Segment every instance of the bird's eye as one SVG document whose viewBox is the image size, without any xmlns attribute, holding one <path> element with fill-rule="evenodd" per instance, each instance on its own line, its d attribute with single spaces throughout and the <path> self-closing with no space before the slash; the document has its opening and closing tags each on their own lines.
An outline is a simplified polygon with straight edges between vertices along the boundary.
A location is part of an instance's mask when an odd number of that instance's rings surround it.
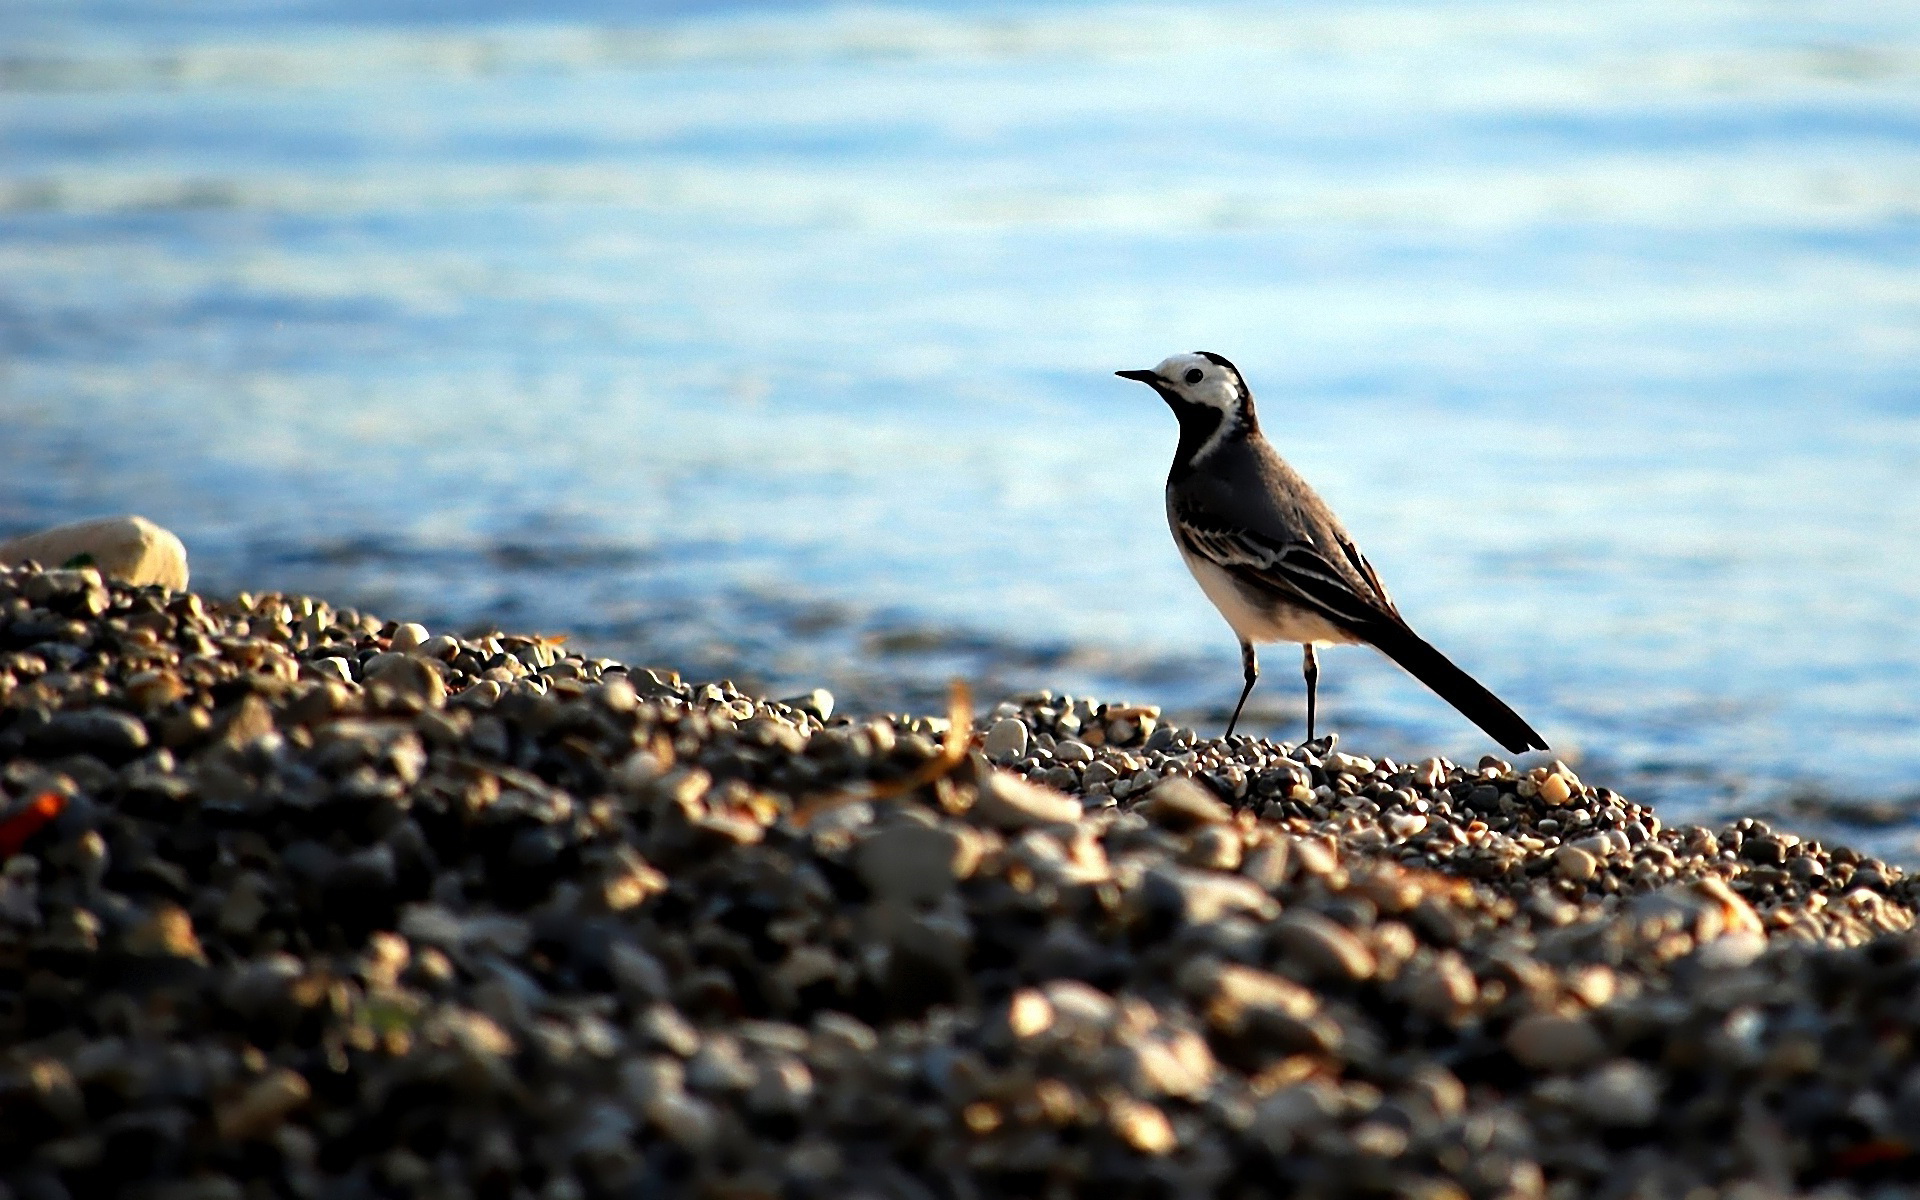
<svg viewBox="0 0 1920 1200">
<path fill-rule="evenodd" d="M 1189 385 L 1194 385 L 1200 383 L 1204 376 L 1203 371 L 1197 368 L 1189 370 L 1184 377 L 1185 382 Z"/>
</svg>

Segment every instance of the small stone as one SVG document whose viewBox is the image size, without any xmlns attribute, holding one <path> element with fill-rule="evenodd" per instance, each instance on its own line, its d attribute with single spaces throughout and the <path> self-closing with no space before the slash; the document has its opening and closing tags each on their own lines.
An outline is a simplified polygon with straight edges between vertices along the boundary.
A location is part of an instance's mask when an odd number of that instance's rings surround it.
<svg viewBox="0 0 1920 1200">
<path fill-rule="evenodd" d="M 1208 1023 L 1226 1033 L 1237 1035 L 1264 1022 L 1304 1020 L 1318 1012 L 1319 1001 L 1312 991 L 1283 977 L 1242 965 L 1209 963 L 1203 960 L 1181 975 L 1182 987 L 1205 998 Z"/>
<path fill-rule="evenodd" d="M 1742 930 L 1724 934 L 1705 943 L 1692 956 L 1695 963 L 1708 970 L 1737 970 L 1750 965 L 1764 955 L 1767 949 L 1767 938 L 1762 932 L 1751 930 Z"/>
<path fill-rule="evenodd" d="M 1387 823 L 1388 832 L 1397 840 L 1404 841 L 1417 836 L 1426 831 L 1429 822 L 1425 815 L 1404 813 L 1394 815 L 1388 818 Z"/>
<path fill-rule="evenodd" d="M 1055 760 L 1061 764 L 1078 765 L 1089 763 L 1093 760 L 1093 750 L 1081 741 L 1069 738 L 1057 743 L 1054 750 Z"/>
<path fill-rule="evenodd" d="M 1138 1094 L 1195 1099 L 1205 1093 L 1216 1076 L 1218 1066 L 1203 1037 L 1188 1029 L 1170 1030 L 1161 1029 L 1154 1036 L 1134 1038 L 1121 1051 L 1115 1061 L 1130 1090 Z"/>
<path fill-rule="evenodd" d="M 229 709 L 216 715 L 214 728 L 216 736 L 234 747 L 243 747 L 254 740 L 274 731 L 275 724 L 272 708 L 260 696 L 249 694 Z"/>
<path fill-rule="evenodd" d="M 1537 784 L 1537 797 L 1544 803 L 1551 806 L 1562 806 L 1568 803 L 1571 798 L 1571 790 L 1567 780 L 1561 775 L 1556 773 L 1548 775 Z"/>
<path fill-rule="evenodd" d="M 1524 1065 L 1540 1070 L 1567 1071 L 1589 1065 L 1605 1055 L 1607 1048 L 1604 1040 L 1586 1017 L 1541 1013 L 1532 1013 L 1517 1020 L 1508 1032 L 1505 1043 L 1510 1053 Z"/>
<path fill-rule="evenodd" d="M 349 684 L 354 682 L 350 666 L 344 659 L 329 656 L 309 660 L 302 664 L 301 671 L 303 677 L 311 678 L 321 682 L 334 682 Z"/>
<path fill-rule="evenodd" d="M 243 1141 L 271 1134 L 291 1113 L 306 1103 L 312 1093 L 306 1079 L 296 1071 L 280 1067 L 251 1085 L 235 1099 L 215 1109 L 215 1124 L 221 1139 L 229 1141 Z"/>
<path fill-rule="evenodd" d="M 446 695 L 445 683 L 439 672 L 420 657 L 403 654 L 391 654 L 377 657 L 368 664 L 367 683 L 389 687 L 402 694 L 415 697 L 428 707 L 437 708 L 444 706 Z"/>
<path fill-rule="evenodd" d="M 1287 840 L 1276 838 L 1261 844 L 1247 856 L 1241 869 L 1243 874 L 1262 888 L 1271 891 L 1280 887 L 1285 880 L 1289 859 Z"/>
<path fill-rule="evenodd" d="M 1355 982 L 1371 978 L 1376 968 L 1375 956 L 1353 932 L 1318 913 L 1295 911 L 1285 914 L 1274 924 L 1274 936 L 1290 957 L 1318 978 Z"/>
<path fill-rule="evenodd" d="M 1339 867 L 1338 853 L 1327 842 L 1314 838 L 1302 838 L 1291 841 L 1291 855 L 1297 861 L 1300 872 L 1310 876 L 1326 877 L 1332 875 Z"/>
<path fill-rule="evenodd" d="M 1635 1060 L 1621 1059 L 1603 1065 L 1582 1078 L 1575 1092 L 1578 1106 L 1584 1114 L 1605 1126 L 1620 1128 L 1643 1128 L 1652 1124 L 1660 1113 L 1661 1081 L 1652 1069 Z"/>
<path fill-rule="evenodd" d="M 723 1033 L 703 1038 L 701 1045 L 687 1065 L 686 1076 L 688 1086 L 693 1090 L 713 1094 L 744 1092 L 753 1086 L 756 1074 L 737 1038 Z"/>
<path fill-rule="evenodd" d="M 650 1043 L 669 1050 L 681 1058 L 689 1058 L 698 1051 L 700 1043 L 699 1031 L 677 1010 L 668 1004 L 654 1004 L 647 1007 L 635 1021 L 635 1029 L 641 1038 Z"/>
<path fill-rule="evenodd" d="M 1164 1112 L 1156 1106 L 1120 1095 L 1109 1106 L 1109 1123 L 1121 1140 L 1139 1153 L 1157 1156 L 1168 1154 L 1177 1147 L 1178 1141 L 1172 1126 Z"/>
<path fill-rule="evenodd" d="M 424 646 L 432 636 L 426 626 L 416 623 L 403 623 L 398 626 L 390 639 L 389 646 L 390 650 L 403 653 L 414 651 Z"/>
<path fill-rule="evenodd" d="M 266 884 L 260 876 L 251 872 L 239 877 L 229 889 L 220 907 L 218 921 L 220 929 L 231 936 L 251 935 L 270 910 L 265 898 Z"/>
<path fill-rule="evenodd" d="M 1243 844 L 1237 832 L 1228 825 L 1209 825 L 1198 830 L 1191 836 L 1189 848 L 1182 858 L 1188 865 L 1218 871 L 1234 871 L 1240 867 L 1243 853 Z"/>
<path fill-rule="evenodd" d="M 1394 1159 L 1405 1153 L 1408 1145 L 1408 1136 L 1405 1130 L 1396 1125 L 1378 1121 L 1369 1121 L 1353 1128 L 1349 1134 L 1349 1139 L 1354 1148 L 1363 1155 L 1380 1159 Z"/>
<path fill-rule="evenodd" d="M 206 957 L 194 929 L 190 915 L 177 905 L 163 905 L 147 919 L 126 932 L 126 950 L 132 954 L 150 957 L 174 957 L 204 964 Z"/>
<path fill-rule="evenodd" d="M 1604 860 L 1615 852 L 1615 843 L 1604 834 L 1597 834 L 1573 841 L 1570 845 L 1598 859 Z"/>
<path fill-rule="evenodd" d="M 980 858 L 978 835 L 950 828 L 903 823 L 886 827 L 864 839 L 855 850 L 854 862 L 859 874 L 878 898 L 892 903 L 917 904 L 934 902 L 951 890 L 955 881 L 971 875 Z"/>
<path fill-rule="evenodd" d="M 1594 877 L 1600 865 L 1594 855 L 1576 845 L 1563 845 L 1554 851 L 1553 860 L 1555 873 L 1559 878 L 1578 883 L 1586 883 Z"/>
<path fill-rule="evenodd" d="M 995 768 L 980 772 L 978 796 L 970 812 L 973 819 L 1001 829 L 1018 829 L 1050 824 L 1070 823 L 1079 820 L 1083 811 L 1079 802 L 1072 797 Z"/>
<path fill-rule="evenodd" d="M 788 698 L 780 702 L 789 707 L 810 715 L 823 723 L 832 717 L 835 707 L 835 696 L 825 688 L 816 688 L 808 692 Z"/>
<path fill-rule="evenodd" d="M 1204 786 L 1185 776 L 1172 776 L 1162 781 L 1153 788 L 1142 808 L 1143 813 L 1157 824 L 1178 831 L 1188 830 L 1202 825 L 1226 823 L 1232 821 L 1233 811 Z"/>
<path fill-rule="evenodd" d="M 1764 925 L 1752 906 L 1718 877 L 1706 876 L 1690 884 L 1691 893 L 1712 907 L 1719 917 L 1719 932 L 1729 934 L 1764 934 Z"/>
<path fill-rule="evenodd" d="M 1330 1081 L 1323 1079 L 1309 1079 L 1280 1087 L 1262 1100 L 1257 1106 L 1251 1132 L 1273 1151 L 1282 1152 L 1292 1147 L 1295 1138 L 1322 1129 L 1336 1118 L 1344 1106 L 1340 1093 Z"/>
<path fill-rule="evenodd" d="M 997 763 L 1011 762 L 1024 756 L 1028 751 L 1030 735 L 1026 725 L 1020 720 L 1010 717 L 999 720 L 991 727 L 981 749 L 987 758 Z"/>
<path fill-rule="evenodd" d="M 1240 876 L 1166 865 L 1151 866 L 1130 900 L 1140 912 L 1155 914 L 1167 914 L 1186 924 L 1206 924 L 1230 915 L 1243 914 L 1264 918 L 1272 915 L 1279 906 L 1253 881 Z"/>
<path fill-rule="evenodd" d="M 712 1144 L 719 1132 L 720 1116 L 714 1106 L 701 1098 L 680 1093 L 672 1093 L 661 1097 L 647 1107 L 647 1116 L 667 1137 L 687 1152 L 699 1153 Z"/>
<path fill-rule="evenodd" d="M 190 691 L 175 672 L 154 670 L 140 672 L 126 679 L 125 689 L 128 699 L 150 715 L 185 697 Z"/>
<path fill-rule="evenodd" d="M 804 1062 L 789 1054 L 782 1054 L 760 1063 L 756 1070 L 756 1078 L 747 1098 L 747 1107 L 756 1113 L 791 1115 L 802 1112 L 815 1093 L 815 1084 L 812 1074 Z"/>
<path fill-rule="evenodd" d="M 1007 1016 L 1008 1029 L 1018 1038 L 1027 1039 L 1037 1036 L 1052 1027 L 1054 1020 L 1053 1006 L 1042 992 L 1031 989 L 1023 989 L 1010 997 Z"/>
<path fill-rule="evenodd" d="M 148 731 L 140 718 L 104 707 L 55 712 L 49 722 L 32 733 L 32 742 L 36 748 L 53 753 L 82 753 L 117 761 L 131 756 L 146 748 L 150 741 Z"/>
</svg>

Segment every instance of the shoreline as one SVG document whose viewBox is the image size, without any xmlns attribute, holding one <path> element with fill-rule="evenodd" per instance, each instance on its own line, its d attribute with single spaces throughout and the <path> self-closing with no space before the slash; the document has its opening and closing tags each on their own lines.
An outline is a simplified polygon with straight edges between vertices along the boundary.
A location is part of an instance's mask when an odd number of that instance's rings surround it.
<svg viewBox="0 0 1920 1200">
<path fill-rule="evenodd" d="M 974 713 L 847 722 L 822 692 L 775 701 L 568 652 L 555 638 L 460 639 L 291 596 L 202 597 L 108 583 L 82 570 L 0 569 L 0 847 L 0 1045 L 0 1177 L 18 1196 L 94 1195 L 138 1187 L 171 1197 L 358 1194 L 584 1197 L 694 1193 L 925 1196 L 1270 1194 L 1421 1196 L 1782 1195 L 1821 1185 L 1859 1196 L 1920 1171 L 1920 1015 L 1908 1000 L 1920 979 L 1919 888 L 1898 866 L 1749 821 L 1682 827 L 1563 768 L 1372 759 L 1341 745 L 1209 740 L 1161 722 L 1159 712 L 1040 693 Z"/>
</svg>

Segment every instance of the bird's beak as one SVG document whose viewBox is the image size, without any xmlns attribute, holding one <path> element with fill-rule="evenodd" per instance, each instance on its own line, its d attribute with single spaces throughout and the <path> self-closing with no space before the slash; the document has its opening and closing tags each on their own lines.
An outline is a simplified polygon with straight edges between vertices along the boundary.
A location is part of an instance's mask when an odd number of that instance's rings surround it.
<svg viewBox="0 0 1920 1200">
<path fill-rule="evenodd" d="M 1152 370 L 1121 370 L 1114 373 L 1119 377 L 1152 385 L 1156 385 L 1162 382 L 1156 372 Z"/>
</svg>

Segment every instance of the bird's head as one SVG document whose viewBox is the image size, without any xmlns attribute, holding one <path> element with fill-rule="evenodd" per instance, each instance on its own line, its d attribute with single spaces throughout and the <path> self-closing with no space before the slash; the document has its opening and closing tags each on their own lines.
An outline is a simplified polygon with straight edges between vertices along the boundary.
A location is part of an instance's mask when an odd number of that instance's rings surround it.
<svg viewBox="0 0 1920 1200">
<path fill-rule="evenodd" d="M 1151 370 L 1124 370 L 1115 372 L 1120 377 L 1146 383 L 1178 410 L 1180 406 L 1200 406 L 1231 414 L 1236 412 L 1250 400 L 1250 394 L 1237 368 L 1223 356 L 1210 352 L 1198 351 L 1168 357 Z"/>
<path fill-rule="evenodd" d="M 1181 423 L 1183 456 L 1190 457 L 1211 448 L 1226 437 L 1258 431 L 1258 424 L 1250 391 L 1237 368 L 1223 356 L 1212 352 L 1200 351 L 1170 356 L 1150 370 L 1124 370 L 1116 372 L 1117 376 L 1148 384 L 1164 399 Z"/>
</svg>

